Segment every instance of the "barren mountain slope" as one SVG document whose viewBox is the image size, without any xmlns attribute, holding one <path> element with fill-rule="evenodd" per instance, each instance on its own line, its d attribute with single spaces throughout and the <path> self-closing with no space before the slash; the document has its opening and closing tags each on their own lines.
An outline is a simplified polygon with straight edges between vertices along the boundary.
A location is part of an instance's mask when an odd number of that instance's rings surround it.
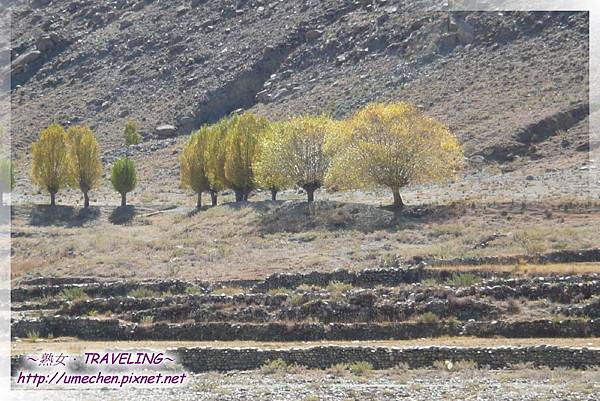
<svg viewBox="0 0 600 401">
<path fill-rule="evenodd" d="M 480 154 L 488 159 L 503 162 L 517 156 L 587 156 L 588 72 L 588 14 L 582 13 L 450 13 L 438 10 L 425 0 L 397 1 L 326 0 L 297 2 L 265 0 L 210 1 L 94 0 L 61 1 L 33 0 L 30 5 L 13 5 L 12 71 L 13 123 L 13 144 L 21 150 L 53 119 L 65 123 L 88 123 L 96 129 L 108 149 L 121 146 L 121 129 L 128 116 L 138 119 L 146 136 L 154 136 L 157 125 L 172 124 L 181 134 L 238 109 L 252 109 L 274 118 L 305 111 L 326 111 L 342 117 L 371 100 L 409 100 L 446 122 L 460 135 L 469 156 Z"/>
</svg>

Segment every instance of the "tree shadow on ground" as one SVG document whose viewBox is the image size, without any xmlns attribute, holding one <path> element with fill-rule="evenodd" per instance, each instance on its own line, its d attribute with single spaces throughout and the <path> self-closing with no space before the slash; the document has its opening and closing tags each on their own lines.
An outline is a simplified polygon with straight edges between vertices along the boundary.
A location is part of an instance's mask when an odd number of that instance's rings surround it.
<svg viewBox="0 0 600 401">
<path fill-rule="evenodd" d="M 400 230 L 409 224 L 413 225 L 422 223 L 441 222 L 454 218 L 462 214 L 452 205 L 443 205 L 409 206 L 399 209 L 388 206 L 381 207 L 367 204 L 330 201 L 317 201 L 310 204 L 304 201 L 289 201 L 285 202 L 271 202 L 269 210 L 264 206 L 258 206 L 259 202 L 252 203 L 258 211 L 267 210 L 267 212 L 260 214 L 258 225 L 260 233 L 269 234 L 284 232 L 290 232 L 295 233 L 314 230 L 326 230 L 330 231 L 347 230 L 354 230 L 366 233 L 383 230 L 392 232 Z"/>
<path fill-rule="evenodd" d="M 72 206 L 62 206 L 36 205 L 31 209 L 30 224 L 33 226 L 49 226 L 72 227 L 81 227 L 86 223 L 96 220 L 101 214 L 100 209 L 96 207 L 81 208 L 76 208 Z"/>
<path fill-rule="evenodd" d="M 131 222 L 135 216 L 136 211 L 134 206 L 128 205 L 126 206 L 120 206 L 114 209 L 111 213 L 109 217 L 109 221 L 114 224 L 119 225 L 127 224 Z"/>
<path fill-rule="evenodd" d="M 303 201 L 288 201 L 280 203 L 269 212 L 260 215 L 258 226 L 260 231 L 267 234 L 282 232 L 301 232 L 315 230 L 327 230 L 331 231 L 344 230 L 353 230 L 368 232 L 384 229 L 394 226 L 396 217 L 394 213 L 371 205 L 325 201 L 318 201 L 310 203 Z"/>
</svg>

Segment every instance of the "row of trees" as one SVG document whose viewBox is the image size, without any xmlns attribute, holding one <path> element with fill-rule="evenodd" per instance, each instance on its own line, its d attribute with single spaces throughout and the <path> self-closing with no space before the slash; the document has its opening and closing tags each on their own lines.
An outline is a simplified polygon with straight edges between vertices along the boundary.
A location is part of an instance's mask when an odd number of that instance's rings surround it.
<svg viewBox="0 0 600 401">
<path fill-rule="evenodd" d="M 409 184 L 442 180 L 452 177 L 462 167 L 463 154 L 459 142 L 446 126 L 407 103 L 371 103 L 345 120 L 336 120 L 324 115 L 299 115 L 284 121 L 270 122 L 265 118 L 250 113 L 224 118 L 212 125 L 206 125 L 191 135 L 180 156 L 180 179 L 182 187 L 189 188 L 197 195 L 197 208 L 202 207 L 202 193 L 210 193 L 213 206 L 217 204 L 219 192 L 229 188 L 234 192 L 236 201 L 247 200 L 251 191 L 260 188 L 270 191 L 273 201 L 281 190 L 296 186 L 305 190 L 309 202 L 314 201 L 314 192 L 324 186 L 336 189 L 349 189 L 384 186 L 392 191 L 395 207 L 401 208 L 404 204 L 399 190 Z M 92 131 L 86 126 L 74 126 L 66 130 L 60 124 L 53 124 L 41 132 L 39 140 L 32 145 L 32 178 L 35 183 L 50 193 L 51 205 L 55 205 L 55 195 L 62 188 L 68 186 L 80 189 L 83 194 L 85 207 L 89 207 L 89 192 L 99 185 L 103 171 L 98 143 Z M 111 169 L 111 184 L 121 195 L 121 204 L 126 206 L 126 194 L 134 189 L 137 182 L 137 172 L 132 160 L 125 158 L 114 163 Z M 125 136 L 132 144 L 140 139 L 136 124 L 130 120 L 125 127 Z"/>
<path fill-rule="evenodd" d="M 204 192 L 210 193 L 213 205 L 217 205 L 217 193 L 226 187 L 234 190 L 236 201 L 245 200 L 253 189 L 260 188 L 271 191 L 273 201 L 282 189 L 297 186 L 306 190 L 308 202 L 314 201 L 314 192 L 323 186 L 339 189 L 348 189 L 384 186 L 392 191 L 395 207 L 401 208 L 404 204 L 399 190 L 409 184 L 430 182 L 451 178 L 462 167 L 463 153 L 457 138 L 440 122 L 421 113 L 419 109 L 407 103 L 371 103 L 344 121 L 336 120 L 324 115 L 319 116 L 301 115 L 285 121 L 271 123 L 264 118 L 249 113 L 222 120 L 213 125 L 203 127 L 191 136 L 180 157 L 181 184 L 197 193 L 197 208 L 202 207 L 201 196 Z"/>
<path fill-rule="evenodd" d="M 98 142 L 94 134 L 90 128 L 85 126 L 73 126 L 66 130 L 60 124 L 54 123 L 41 132 L 38 141 L 32 144 L 32 181 L 50 194 L 50 205 L 55 206 L 55 197 L 59 190 L 66 187 L 78 188 L 83 193 L 84 201 L 84 207 L 89 207 L 89 192 L 100 184 L 103 171 Z M 121 194 L 121 205 L 126 206 L 126 194 L 134 189 L 137 182 L 137 174 L 133 161 L 125 158 L 115 162 L 111 169 L 111 182 L 115 190 Z"/>
</svg>

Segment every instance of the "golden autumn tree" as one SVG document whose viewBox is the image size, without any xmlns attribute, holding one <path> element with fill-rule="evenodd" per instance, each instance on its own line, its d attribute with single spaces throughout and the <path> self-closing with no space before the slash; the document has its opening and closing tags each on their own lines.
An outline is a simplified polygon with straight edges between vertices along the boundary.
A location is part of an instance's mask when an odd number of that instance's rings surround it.
<svg viewBox="0 0 600 401">
<path fill-rule="evenodd" d="M 224 160 L 222 176 L 222 181 L 225 186 L 233 190 L 237 201 L 247 200 L 249 193 L 257 186 L 253 167 L 258 151 L 259 139 L 262 134 L 268 125 L 268 121 L 264 117 L 259 117 L 251 113 L 245 113 L 239 116 L 235 116 L 227 123 L 227 131 L 224 142 Z"/>
<path fill-rule="evenodd" d="M 206 142 L 207 138 L 202 129 L 191 135 L 190 139 L 184 147 L 182 154 L 180 156 L 180 180 L 182 187 L 192 189 L 197 195 L 196 209 L 202 208 L 202 193 L 210 189 L 210 184 L 206 169 L 207 165 L 206 160 Z"/>
<path fill-rule="evenodd" d="M 292 180 L 282 172 L 278 159 L 275 155 L 277 151 L 276 147 L 279 133 L 283 131 L 283 123 L 278 122 L 270 124 L 268 129 L 264 133 L 260 140 L 258 156 L 255 162 L 254 169 L 256 175 L 256 179 L 259 186 L 264 189 L 270 191 L 272 200 L 277 201 L 277 193 L 281 190 L 293 184 Z"/>
<path fill-rule="evenodd" d="M 306 191 L 308 202 L 314 202 L 314 192 L 323 185 L 325 177 L 331 164 L 331 158 L 324 148 L 326 138 L 338 129 L 339 123 L 324 115 L 318 116 L 303 115 L 291 118 L 287 121 L 272 125 L 264 139 L 261 149 L 260 157 L 257 162 L 258 172 L 266 171 L 274 175 L 270 178 L 279 179 L 284 178 L 284 182 L 294 183 Z"/>
<path fill-rule="evenodd" d="M 33 143 L 31 147 L 32 157 L 32 179 L 34 183 L 50 193 L 50 205 L 54 207 L 56 193 L 61 189 L 68 185 L 70 174 L 70 161 L 68 151 L 68 137 L 64 129 L 60 124 L 54 123 L 42 131 L 38 141 Z"/>
<path fill-rule="evenodd" d="M 451 178 L 462 168 L 463 152 L 459 142 L 455 135 L 442 123 L 425 115 L 417 107 L 400 101 L 399 103 L 372 103 L 361 109 L 348 119 L 344 128 L 328 138 L 327 151 L 334 155 L 332 166 L 327 178 L 328 184 L 343 188 L 382 186 L 392 190 L 395 208 L 402 208 L 404 203 L 400 194 L 400 189 L 410 184 L 440 181 Z"/>
<path fill-rule="evenodd" d="M 227 119 L 223 118 L 213 125 L 202 127 L 200 131 L 205 137 L 205 156 L 206 172 L 209 182 L 209 187 L 208 191 L 211 197 L 212 206 L 216 206 L 218 199 L 218 193 L 225 189 L 225 178 L 224 173 L 225 167 L 225 140 L 229 123 Z"/>
<path fill-rule="evenodd" d="M 72 187 L 77 187 L 82 191 L 84 198 L 84 208 L 89 207 L 89 191 L 95 188 L 99 185 L 103 169 L 102 163 L 100 159 L 99 146 L 95 136 L 90 128 L 85 126 L 73 126 L 66 131 L 70 141 L 69 153 L 71 164 L 71 170 L 70 179 Z"/>
</svg>

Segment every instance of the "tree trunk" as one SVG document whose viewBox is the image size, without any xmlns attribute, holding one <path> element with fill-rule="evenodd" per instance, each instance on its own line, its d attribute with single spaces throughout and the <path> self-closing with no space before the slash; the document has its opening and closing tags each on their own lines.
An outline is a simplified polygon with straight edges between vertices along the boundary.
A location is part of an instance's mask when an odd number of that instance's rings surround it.
<svg viewBox="0 0 600 401">
<path fill-rule="evenodd" d="M 122 207 L 126 206 L 126 193 L 121 193 L 121 205 Z"/>
<path fill-rule="evenodd" d="M 249 191 L 248 192 L 244 192 L 243 196 L 243 200 L 246 201 L 248 201 Z"/>
<path fill-rule="evenodd" d="M 202 206 L 202 194 L 198 192 L 197 197 L 196 209 L 200 210 Z"/>
<path fill-rule="evenodd" d="M 0 192 L 0 206 L 4 206 L 4 193 L 2 192 Z"/>
<path fill-rule="evenodd" d="M 210 191 L 211 201 L 212 207 L 217 206 L 218 202 L 218 193 L 215 191 Z"/>
<path fill-rule="evenodd" d="M 88 192 L 83 192 L 84 198 L 84 208 L 88 208 L 89 206 L 89 197 Z"/>
<path fill-rule="evenodd" d="M 272 201 L 276 201 L 277 199 L 277 195 L 278 191 L 275 189 L 271 189 L 271 197 Z"/>
<path fill-rule="evenodd" d="M 314 191 L 316 190 L 311 188 L 306 190 L 307 194 L 307 199 L 309 203 L 314 202 Z"/>
<path fill-rule="evenodd" d="M 393 207 L 397 209 L 401 209 L 404 208 L 404 203 L 398 189 L 392 189 L 393 193 L 393 198 L 394 200 Z"/>
<path fill-rule="evenodd" d="M 50 193 L 50 206 L 55 206 L 56 204 L 55 198 L 56 194 L 57 193 Z"/>
<path fill-rule="evenodd" d="M 244 200 L 244 192 L 240 190 L 234 190 L 235 196 L 236 203 Z"/>
</svg>

